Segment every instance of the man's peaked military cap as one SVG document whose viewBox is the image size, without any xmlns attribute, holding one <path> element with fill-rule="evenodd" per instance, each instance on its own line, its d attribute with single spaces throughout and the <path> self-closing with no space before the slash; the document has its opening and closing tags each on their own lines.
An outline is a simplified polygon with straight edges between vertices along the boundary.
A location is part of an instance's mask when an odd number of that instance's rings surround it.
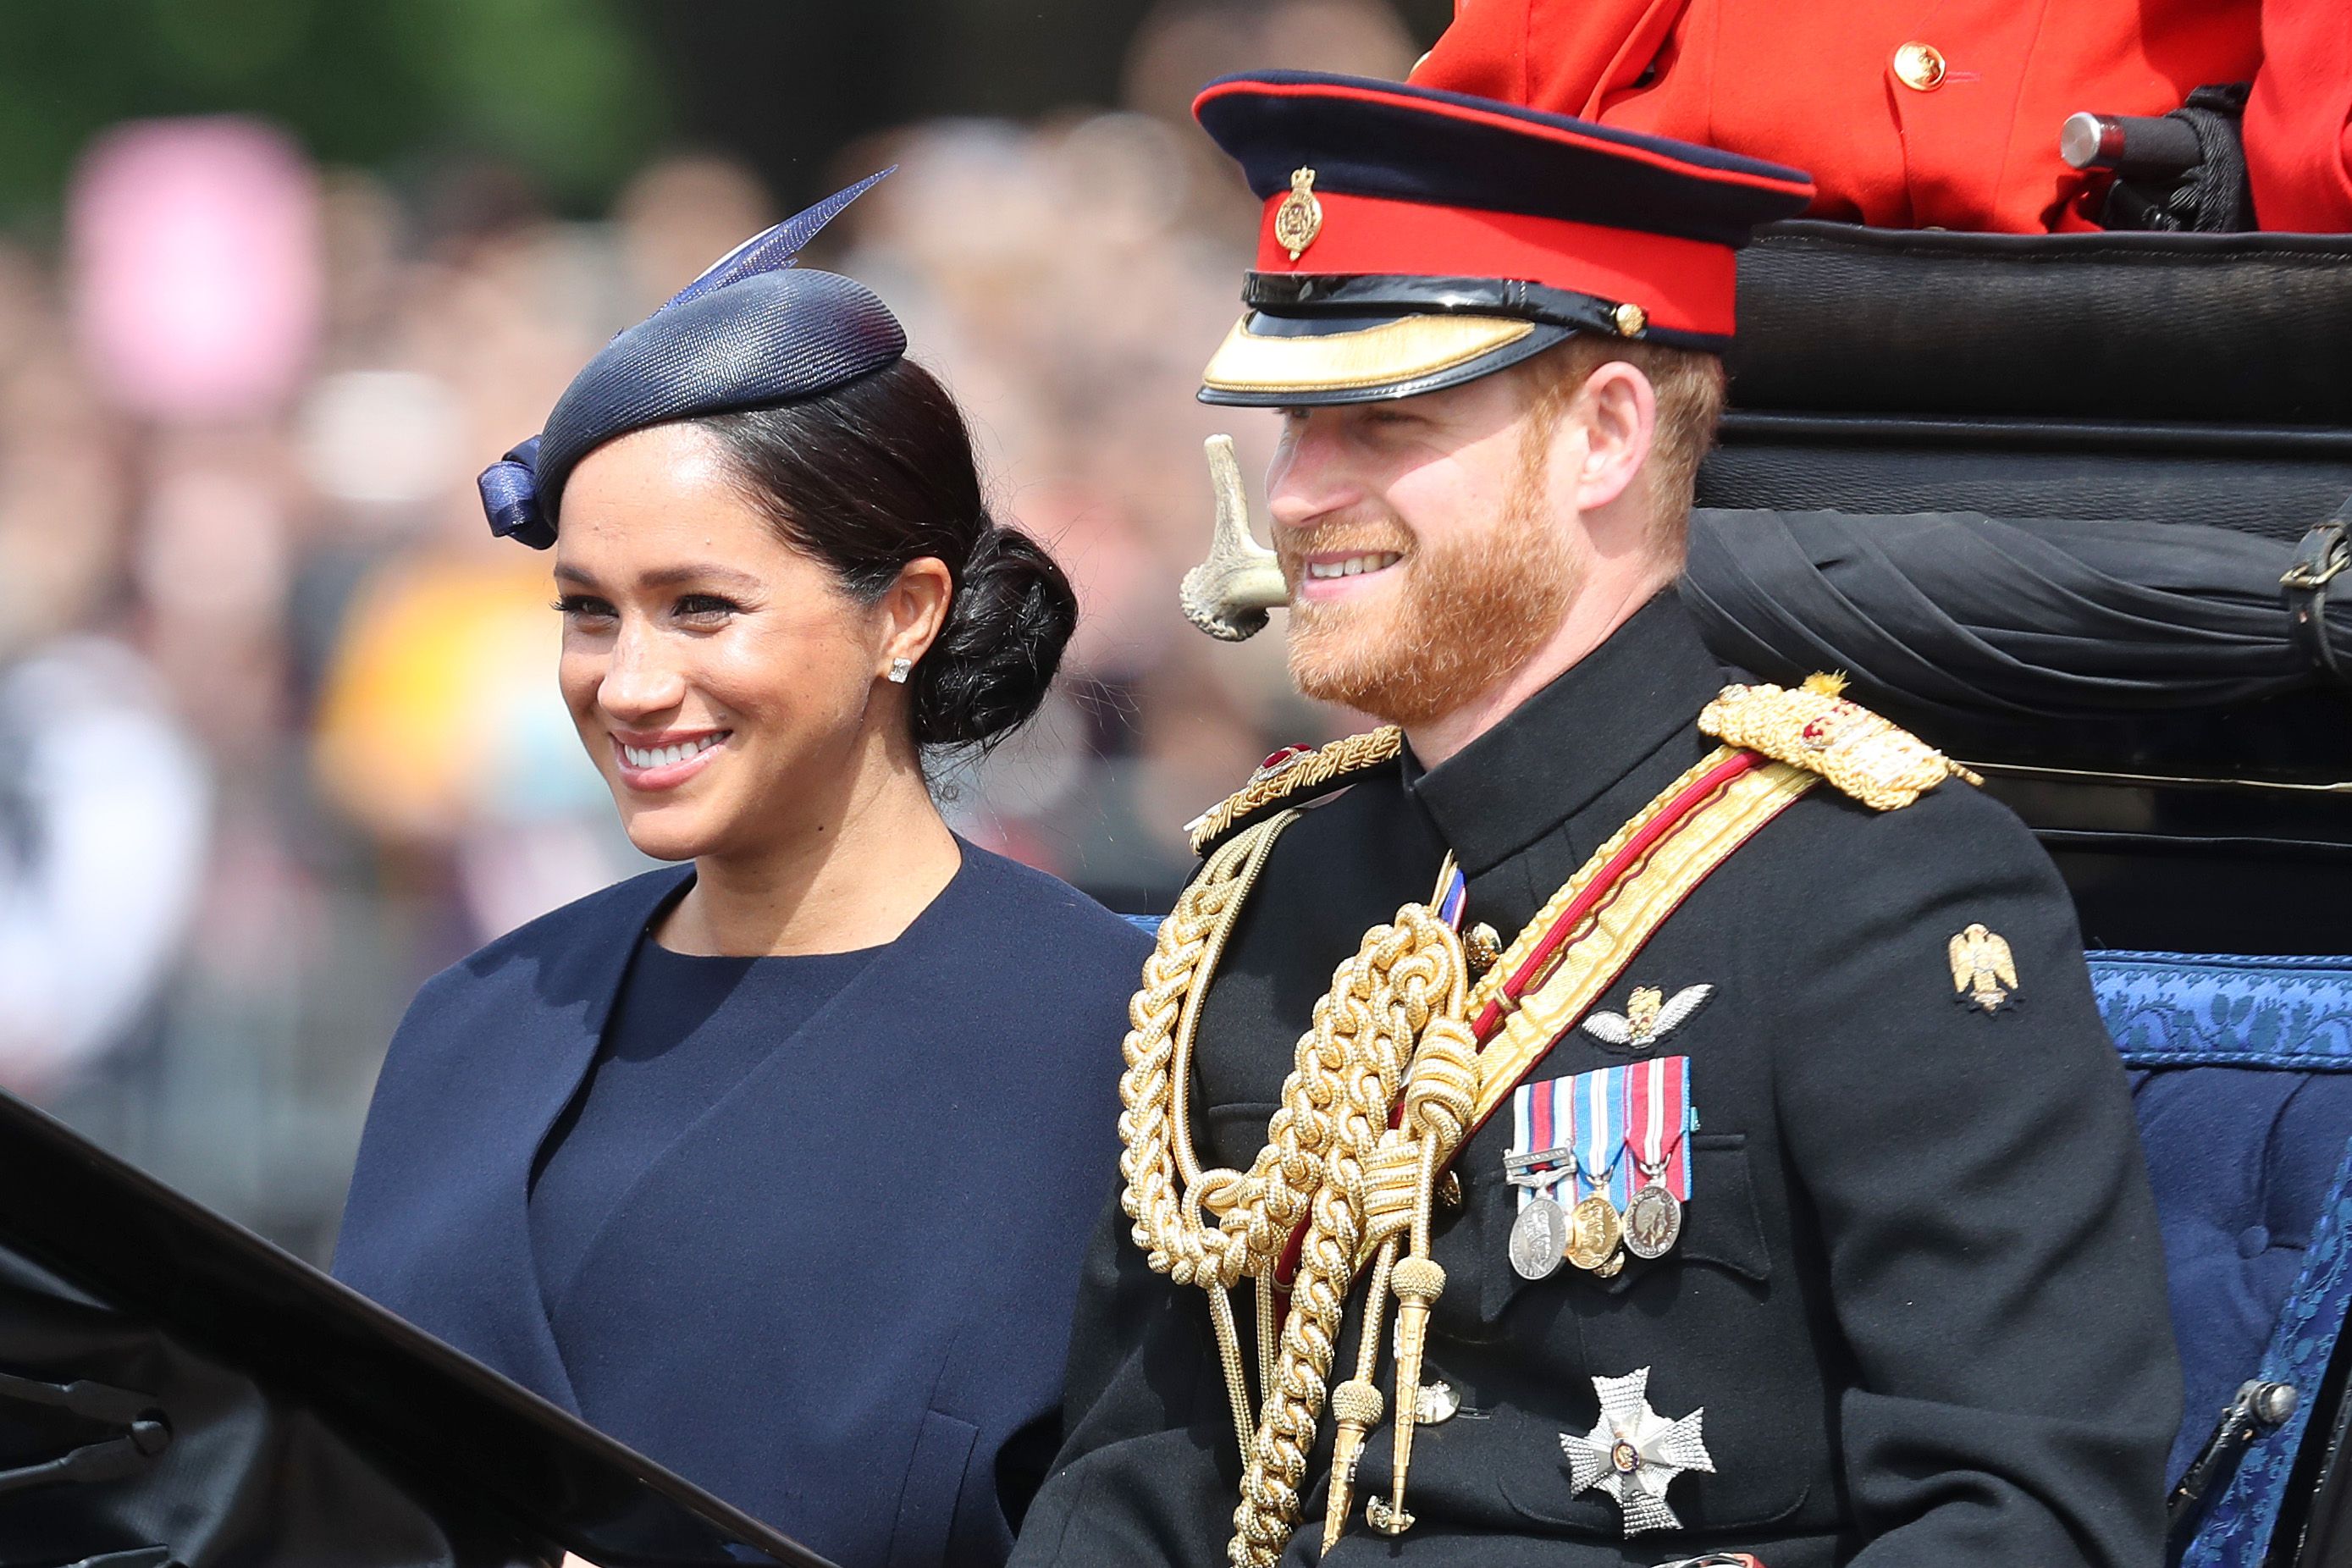
<svg viewBox="0 0 2352 1568">
<path fill-rule="evenodd" d="M 1281 405 L 1366 402 L 1439 390 L 1519 363 L 1578 331 L 1719 353 L 1732 338 L 1737 251 L 1757 225 L 1797 214 L 1813 195 L 1806 175 L 1779 165 L 1507 103 L 1370 79 L 1273 71 L 1213 82 L 1194 102 L 1200 123 L 1240 165 L 1265 206 L 1255 266 L 1244 286 L 1247 311 L 1204 371 L 1201 399 L 1216 405 Z"/>
</svg>

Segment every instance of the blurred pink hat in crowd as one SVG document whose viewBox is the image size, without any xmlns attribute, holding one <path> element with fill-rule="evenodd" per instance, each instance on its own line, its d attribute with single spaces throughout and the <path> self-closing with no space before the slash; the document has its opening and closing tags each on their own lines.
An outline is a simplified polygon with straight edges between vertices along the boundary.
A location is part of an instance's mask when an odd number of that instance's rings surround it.
<svg viewBox="0 0 2352 1568">
<path fill-rule="evenodd" d="M 314 351 L 321 311 L 322 284 L 317 181 L 303 153 L 283 133 L 257 121 L 223 117 L 133 121 L 113 128 L 92 142 L 75 174 L 66 215 L 72 295 L 84 353 L 109 395 L 132 413 L 174 421 L 230 420 L 275 409 L 292 394 Z"/>
</svg>

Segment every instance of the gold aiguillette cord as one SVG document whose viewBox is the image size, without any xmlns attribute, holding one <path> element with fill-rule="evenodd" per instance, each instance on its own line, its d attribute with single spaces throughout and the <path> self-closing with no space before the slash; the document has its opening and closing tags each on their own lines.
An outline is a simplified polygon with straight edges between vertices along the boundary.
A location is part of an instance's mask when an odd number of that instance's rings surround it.
<svg viewBox="0 0 2352 1568">
<path fill-rule="evenodd" d="M 1402 1505 L 1414 1430 L 1418 1423 L 1418 1396 L 1429 1313 L 1444 1287 L 1444 1270 L 1429 1257 L 1435 1176 L 1464 1136 L 1476 1093 L 1475 1044 L 1466 1024 L 1466 970 L 1457 963 L 1452 970 L 1444 995 L 1409 1023 L 1419 1040 L 1405 1082 L 1401 1128 L 1389 1135 L 1412 1173 L 1408 1253 L 1399 1260 L 1399 1237 L 1392 1231 L 1381 1242 L 1362 1314 L 1357 1375 L 1333 1391 L 1332 1405 L 1337 1425 L 1323 1549 L 1327 1552 L 1342 1533 L 1352 1501 L 1354 1477 L 1368 1434 L 1381 1417 L 1383 1401 L 1373 1381 L 1390 1292 L 1398 1300 L 1391 1496 L 1369 1500 L 1367 1521 L 1382 1534 L 1401 1535 L 1413 1521 Z M 1449 854 L 1429 907 L 1442 907 L 1455 870 Z"/>
</svg>

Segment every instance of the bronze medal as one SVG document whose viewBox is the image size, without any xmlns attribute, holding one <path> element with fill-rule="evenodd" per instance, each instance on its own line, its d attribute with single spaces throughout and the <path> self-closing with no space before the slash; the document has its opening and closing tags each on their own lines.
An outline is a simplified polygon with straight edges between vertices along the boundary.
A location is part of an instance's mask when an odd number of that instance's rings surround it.
<svg viewBox="0 0 2352 1568">
<path fill-rule="evenodd" d="M 1570 1213 L 1568 1238 L 1565 1250 L 1568 1261 L 1588 1271 L 1600 1269 L 1619 1249 L 1622 1234 L 1620 1215 L 1604 1193 L 1597 1193 L 1580 1201 Z"/>
<path fill-rule="evenodd" d="M 1635 1256 L 1650 1260 L 1662 1257 L 1676 1244 L 1682 1226 L 1682 1205 L 1662 1183 L 1653 1182 L 1636 1191 L 1623 1215 L 1622 1237 L 1625 1247 Z"/>
<path fill-rule="evenodd" d="M 1513 1268 L 1523 1278 L 1532 1281 L 1545 1279 L 1558 1268 L 1569 1244 L 1570 1224 L 1569 1214 L 1552 1198 L 1539 1194 L 1533 1197 L 1520 1212 L 1509 1233 L 1508 1252 Z"/>
</svg>

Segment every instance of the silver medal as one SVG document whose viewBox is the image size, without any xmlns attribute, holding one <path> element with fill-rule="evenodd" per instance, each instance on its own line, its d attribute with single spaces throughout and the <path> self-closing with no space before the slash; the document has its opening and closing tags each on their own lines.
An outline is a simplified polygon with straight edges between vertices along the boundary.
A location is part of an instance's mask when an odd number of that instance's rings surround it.
<svg viewBox="0 0 2352 1568">
<path fill-rule="evenodd" d="M 1552 1198 L 1539 1194 L 1533 1197 L 1519 1213 L 1510 1231 L 1508 1245 L 1509 1258 L 1517 1273 L 1529 1280 L 1541 1280 L 1555 1271 L 1562 1261 L 1569 1236 L 1569 1222 L 1565 1210 Z"/>
<path fill-rule="evenodd" d="M 1663 1184 L 1653 1182 L 1641 1187 L 1633 1196 L 1623 1215 L 1622 1243 L 1634 1255 L 1649 1260 L 1661 1258 L 1676 1244 L 1682 1226 L 1682 1205 Z"/>
</svg>

